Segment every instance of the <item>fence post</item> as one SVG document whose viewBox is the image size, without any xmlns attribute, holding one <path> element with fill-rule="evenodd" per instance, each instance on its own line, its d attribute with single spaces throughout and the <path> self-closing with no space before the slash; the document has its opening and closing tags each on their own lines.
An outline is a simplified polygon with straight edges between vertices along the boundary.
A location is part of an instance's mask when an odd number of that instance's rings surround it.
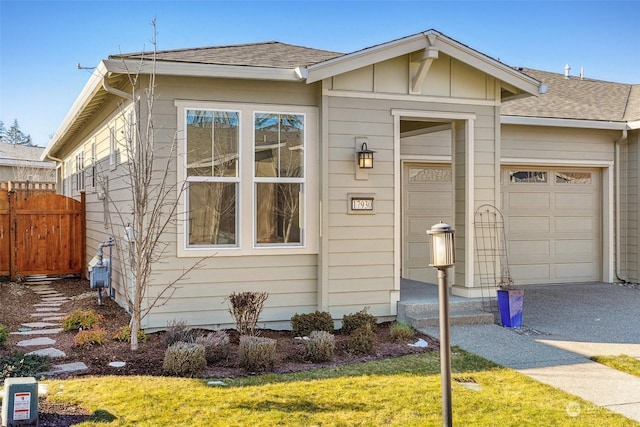
<svg viewBox="0 0 640 427">
<path fill-rule="evenodd" d="M 16 209 L 16 193 L 13 189 L 8 191 L 9 209 L 10 233 L 9 269 L 10 277 L 10 281 L 15 281 L 17 274 L 17 227 L 16 220 L 17 222 Z"/>
</svg>

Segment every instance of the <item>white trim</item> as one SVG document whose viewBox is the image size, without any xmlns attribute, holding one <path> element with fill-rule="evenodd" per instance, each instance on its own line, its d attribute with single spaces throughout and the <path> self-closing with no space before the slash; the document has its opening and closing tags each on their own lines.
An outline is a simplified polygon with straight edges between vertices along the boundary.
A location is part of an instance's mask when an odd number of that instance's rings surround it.
<svg viewBox="0 0 640 427">
<path fill-rule="evenodd" d="M 104 60 L 105 68 L 110 72 L 127 74 L 133 72 L 143 74 L 149 74 L 155 72 L 156 75 L 163 75 L 220 78 L 250 79 L 267 80 L 288 81 L 299 82 L 303 80 L 302 73 L 295 71 L 297 69 L 228 65 L 174 62 L 169 62 L 145 60 L 119 60 Z"/>
<path fill-rule="evenodd" d="M 588 120 L 549 118 L 539 117 L 509 116 L 501 115 L 500 120 L 500 124 L 509 124 L 535 126 L 556 127 L 583 128 L 591 129 L 622 130 L 626 129 L 629 125 L 623 122 L 611 122 Z"/>
<path fill-rule="evenodd" d="M 614 163 L 613 161 L 585 160 L 574 160 L 552 159 L 519 158 L 500 158 L 500 166 L 534 165 L 539 166 L 548 166 L 553 167 L 557 166 L 578 167 L 589 167 L 604 168 L 613 167 Z"/>
<path fill-rule="evenodd" d="M 399 116 L 403 118 L 413 118 L 432 119 L 457 120 L 476 120 L 476 113 L 466 113 L 442 111 L 413 110 L 396 109 L 392 109 L 390 113 L 394 116 Z"/>
<path fill-rule="evenodd" d="M 475 287 L 475 237 L 474 235 L 475 197 L 475 119 L 465 120 L 465 182 L 465 268 L 464 287 Z"/>
<path fill-rule="evenodd" d="M 394 151 L 393 149 L 394 162 L 393 166 L 394 174 L 394 269 L 393 273 L 394 281 L 394 290 L 399 291 L 400 287 L 402 260 L 401 254 L 402 238 L 402 232 L 401 228 L 402 220 L 401 193 L 401 189 L 402 167 L 400 159 L 400 148 L 401 144 L 400 133 L 400 126 L 401 118 L 398 114 L 393 116 L 393 143 Z"/>
<path fill-rule="evenodd" d="M 451 164 L 452 160 L 452 156 L 427 155 L 400 154 L 400 160 L 408 162 L 426 163 L 439 164 Z"/>
<path fill-rule="evenodd" d="M 627 123 L 627 129 L 630 130 L 635 130 L 640 129 L 640 120 L 635 120 L 637 121 L 631 121 Z"/>
<path fill-rule="evenodd" d="M 440 97 L 384 93 L 364 92 L 355 92 L 331 89 L 323 89 L 322 94 L 327 96 L 347 98 L 356 98 L 382 100 L 395 101 L 405 101 L 427 103 L 451 104 L 481 106 L 493 106 L 500 105 L 500 101 L 462 98 Z"/>
</svg>

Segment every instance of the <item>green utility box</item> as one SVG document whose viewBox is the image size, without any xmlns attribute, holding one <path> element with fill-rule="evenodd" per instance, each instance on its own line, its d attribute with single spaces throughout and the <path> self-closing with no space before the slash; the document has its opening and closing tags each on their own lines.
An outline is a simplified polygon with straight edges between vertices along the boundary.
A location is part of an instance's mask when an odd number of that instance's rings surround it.
<svg viewBox="0 0 640 427">
<path fill-rule="evenodd" d="M 33 425 L 38 425 L 38 385 L 36 379 L 32 377 L 24 377 L 20 378 L 7 378 L 4 382 L 4 392 L 2 402 L 2 427 L 7 427 Z"/>
</svg>

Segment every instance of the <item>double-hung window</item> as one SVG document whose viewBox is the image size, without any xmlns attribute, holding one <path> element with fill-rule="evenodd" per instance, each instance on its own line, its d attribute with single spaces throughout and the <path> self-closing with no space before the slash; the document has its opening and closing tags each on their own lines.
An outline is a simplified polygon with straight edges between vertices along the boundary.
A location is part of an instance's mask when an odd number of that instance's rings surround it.
<svg viewBox="0 0 640 427">
<path fill-rule="evenodd" d="M 187 109 L 186 114 L 186 164 L 188 207 L 188 246 L 238 246 L 237 232 L 238 194 L 240 181 L 239 168 L 240 113 L 236 111 L 223 111 L 199 109 Z"/>
<path fill-rule="evenodd" d="M 317 159 L 317 113 L 314 107 L 285 107 L 258 105 L 176 101 L 179 113 L 178 131 L 184 160 L 178 178 L 185 186 L 181 212 L 181 235 L 184 243 L 179 246 L 179 253 L 184 255 L 197 250 L 210 250 L 215 254 L 308 253 L 317 251 L 317 240 L 312 237 L 318 233 L 317 177 L 311 171 L 317 172 L 317 167 L 308 167 L 311 158 Z"/>
</svg>

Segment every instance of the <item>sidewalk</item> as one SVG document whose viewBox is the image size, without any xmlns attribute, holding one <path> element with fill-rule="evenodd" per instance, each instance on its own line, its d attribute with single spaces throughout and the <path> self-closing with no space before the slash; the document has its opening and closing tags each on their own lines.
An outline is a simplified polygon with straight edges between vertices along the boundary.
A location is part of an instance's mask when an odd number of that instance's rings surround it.
<svg viewBox="0 0 640 427">
<path fill-rule="evenodd" d="M 630 375 L 591 361 L 588 357 L 598 355 L 625 355 L 640 358 L 640 332 L 638 317 L 640 306 L 640 291 L 609 284 L 571 284 L 567 285 L 525 286 L 525 300 L 522 331 L 512 330 L 496 325 L 456 326 L 451 328 L 451 344 L 522 373 L 538 381 L 552 386 L 640 422 L 640 378 Z M 439 328 L 426 328 L 421 331 L 435 337 L 439 336 Z"/>
</svg>

